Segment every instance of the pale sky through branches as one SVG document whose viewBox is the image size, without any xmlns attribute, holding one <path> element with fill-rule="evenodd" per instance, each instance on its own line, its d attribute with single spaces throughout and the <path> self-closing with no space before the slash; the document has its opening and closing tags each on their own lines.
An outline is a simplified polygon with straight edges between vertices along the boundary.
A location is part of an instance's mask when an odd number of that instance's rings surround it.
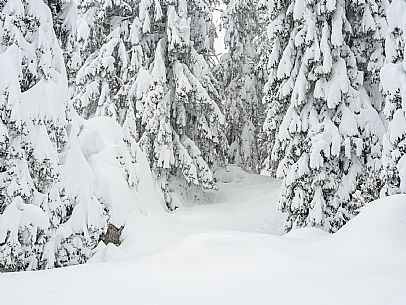
<svg viewBox="0 0 406 305">
<path fill-rule="evenodd" d="M 213 14 L 213 19 L 218 31 L 218 36 L 215 40 L 215 46 L 216 54 L 220 56 L 219 57 L 225 53 L 226 49 L 224 43 L 224 39 L 225 33 L 224 29 L 221 28 L 221 17 L 222 11 L 224 11 L 226 7 L 223 3 L 218 6 L 219 10 L 216 10 Z"/>
</svg>

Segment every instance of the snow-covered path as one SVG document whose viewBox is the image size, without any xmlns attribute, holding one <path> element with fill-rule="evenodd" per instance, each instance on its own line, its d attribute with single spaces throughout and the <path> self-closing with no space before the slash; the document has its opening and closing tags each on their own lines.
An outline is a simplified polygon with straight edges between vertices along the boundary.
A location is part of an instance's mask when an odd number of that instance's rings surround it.
<svg viewBox="0 0 406 305">
<path fill-rule="evenodd" d="M 125 232 L 126 240 L 120 248 L 110 246 L 100 252 L 91 264 L 49 271 L 6 274 L 0 274 L 0 305 L 38 304 L 45 305 L 105 305 L 141 304 L 164 305 L 237 305 L 241 304 L 268 305 L 304 305 L 406 305 L 406 299 L 406 196 L 399 196 L 373 204 L 335 235 L 329 235 L 314 229 L 299 230 L 280 237 L 282 218 L 276 208 L 278 183 L 268 178 L 248 175 L 235 169 L 230 173 L 224 173 L 218 178 L 223 182 L 219 192 L 211 194 L 211 203 L 182 209 L 171 215 L 151 211 L 148 216 L 134 216 Z"/>
<path fill-rule="evenodd" d="M 226 230 L 263 233 L 279 235 L 283 234 L 283 215 L 277 210 L 277 201 L 279 194 L 280 182 L 271 178 L 263 176 L 249 174 L 236 167 L 229 167 L 228 169 L 219 171 L 215 175 L 219 183 L 219 191 L 215 192 L 209 193 L 208 204 L 197 205 L 179 210 L 174 214 L 175 218 L 189 223 L 196 224 L 217 229 Z"/>
</svg>

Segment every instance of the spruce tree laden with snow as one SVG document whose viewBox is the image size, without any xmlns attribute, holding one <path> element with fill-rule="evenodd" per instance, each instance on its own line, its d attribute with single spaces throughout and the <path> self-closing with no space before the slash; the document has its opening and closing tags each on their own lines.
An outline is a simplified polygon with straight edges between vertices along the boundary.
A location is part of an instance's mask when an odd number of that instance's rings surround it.
<svg viewBox="0 0 406 305">
<path fill-rule="evenodd" d="M 379 138 L 379 128 L 370 128 L 373 124 L 382 125 L 363 86 L 363 74 L 358 67 L 357 59 L 349 44 L 353 38 L 351 28 L 354 24 L 351 13 L 347 16 L 348 11 L 362 11 L 363 4 L 342 0 L 325 2 L 281 1 L 270 2 L 269 12 L 272 21 L 268 30 L 273 46 L 269 61 L 270 71 L 269 81 L 266 86 L 269 104 L 268 118 L 265 126 L 275 133 L 275 143 L 270 157 L 279 163 L 277 175 L 283 179 L 280 205 L 287 217 L 287 229 L 306 226 L 314 226 L 321 227 L 329 231 L 335 231 L 355 215 L 362 204 L 361 195 L 356 187 L 365 166 L 365 159 L 368 153 L 368 144 L 364 141 L 371 136 Z"/>
<path fill-rule="evenodd" d="M 119 123 L 123 124 L 126 111 L 130 106 L 120 104 L 126 104 L 126 97 L 125 87 L 130 71 L 130 60 L 129 56 L 131 44 L 130 30 L 131 22 L 137 12 L 136 6 L 138 2 L 129 0 L 113 2 L 107 1 L 81 1 L 69 3 L 65 5 L 61 16 L 64 27 L 64 32 L 61 37 L 66 51 L 65 53 L 69 73 L 72 77 L 71 83 L 74 90 L 73 99 L 75 107 L 84 118 L 106 115 L 116 118 Z"/>
<path fill-rule="evenodd" d="M 384 137 L 383 154 L 382 158 L 383 166 L 382 177 L 384 185 L 381 191 L 381 196 L 389 196 L 395 194 L 406 192 L 406 107 L 406 36 L 406 20 L 404 14 L 406 10 L 406 2 L 403 0 L 396 0 L 391 3 L 387 13 L 388 19 L 388 34 L 386 38 L 385 48 L 386 52 L 386 61 L 381 73 L 381 80 L 383 93 L 385 97 L 385 102 L 384 113 L 389 123 L 387 132 Z"/>
<path fill-rule="evenodd" d="M 59 169 L 58 150 L 62 149 L 66 141 L 65 121 L 65 109 L 63 104 L 49 105 L 40 103 L 49 102 L 49 98 L 42 101 L 45 88 L 55 90 L 55 86 L 50 83 L 50 79 L 57 79 L 63 70 L 63 60 L 59 55 L 60 50 L 56 47 L 57 41 L 53 33 L 51 16 L 43 1 L 2 1 L 0 19 L 0 44 L 2 65 L 9 73 L 2 73 L 1 86 L 2 138 L 1 185 L 0 194 L 1 198 L 0 263 L 4 268 L 15 270 L 45 268 L 54 262 L 53 253 L 46 256 L 44 252 L 51 235 L 49 228 L 56 225 L 66 216 L 66 203 L 61 196 L 59 186 Z"/>
<path fill-rule="evenodd" d="M 133 6 L 135 9 L 137 1 L 127 0 L 129 1 L 117 1 L 95 0 L 86 1 L 80 0 L 73 0 L 71 1 L 63 0 L 61 11 L 56 17 L 60 28 L 58 32 L 59 38 L 61 40 L 65 58 L 68 77 L 70 85 L 74 89 L 75 85 L 76 75 L 91 55 L 98 52 L 101 47 L 106 41 L 106 37 L 117 28 L 126 28 L 129 22 L 128 17 L 132 16 Z"/>
<path fill-rule="evenodd" d="M 171 176 L 183 176 L 187 183 L 209 189 L 216 188 L 210 167 L 217 163 L 222 156 L 224 149 L 222 129 L 224 119 L 218 105 L 219 96 L 215 79 L 208 64 L 213 48 L 213 25 L 211 21 L 211 1 L 159 1 L 143 0 L 140 4 L 140 11 L 137 23 L 142 26 L 138 32 L 142 35 L 139 40 L 149 42 L 142 44 L 146 59 L 133 85 L 130 96 L 136 99 L 136 111 L 140 126 L 140 145 L 147 155 L 165 193 L 165 200 L 169 209 L 174 209 L 168 189 L 168 181 Z"/>
<path fill-rule="evenodd" d="M 10 270 L 41 269 L 85 261 L 91 256 L 100 236 L 105 230 L 105 215 L 99 212 L 105 208 L 100 204 L 92 210 L 87 196 L 70 193 L 71 186 L 62 177 L 64 173 L 64 158 L 71 141 L 68 137 L 68 129 L 72 130 L 69 111 L 67 81 L 62 53 L 53 30 L 52 15 L 46 4 L 42 0 L 10 1 L 0 1 L 0 63 L 7 73 L 2 73 L 0 78 L 1 98 L 1 115 L 0 208 L 0 267 Z M 69 251 L 69 256 L 62 260 L 60 254 L 65 250 Z"/>
<path fill-rule="evenodd" d="M 368 0 L 356 6 L 351 6 L 348 13 L 351 19 L 349 20 L 352 30 L 352 38 L 349 44 L 353 52 L 357 62 L 357 68 L 364 73 L 363 87 L 368 97 L 364 93 L 362 97 L 370 99 L 372 108 L 369 115 L 376 116 L 375 112 L 382 113 L 384 99 L 380 91 L 380 72 L 385 60 L 384 44 L 387 27 L 386 14 L 388 3 L 386 0 Z M 380 178 L 382 167 L 381 159 L 382 151 L 382 139 L 385 128 L 378 118 L 366 123 L 362 130 L 365 152 L 364 170 L 358 182 L 358 187 L 361 192 L 363 202 L 368 202 L 379 198 L 379 192 L 382 186 L 382 182 Z"/>
<path fill-rule="evenodd" d="M 257 19 L 259 23 L 259 33 L 254 44 L 256 49 L 257 57 L 255 68 L 255 72 L 257 83 L 257 89 L 260 90 L 258 95 L 261 97 L 261 114 L 259 120 L 261 125 L 257 136 L 259 160 L 259 163 L 261 167 L 261 174 L 275 177 L 276 164 L 271 159 L 268 153 L 272 146 L 275 138 L 269 135 L 267 128 L 264 128 L 268 112 L 269 103 L 264 99 L 267 97 L 266 90 L 266 85 L 268 81 L 270 72 L 269 61 L 270 51 L 272 44 L 268 36 L 267 30 L 269 25 L 270 17 L 269 17 L 267 0 L 258 0 L 258 15 Z"/>
<path fill-rule="evenodd" d="M 225 97 L 224 108 L 227 124 L 226 134 L 229 146 L 228 156 L 230 162 L 241 166 L 245 169 L 258 172 L 261 166 L 259 158 L 258 135 L 261 130 L 262 105 L 260 94 L 262 90 L 260 82 L 257 78 L 256 72 L 258 57 L 255 41 L 262 33 L 259 10 L 259 3 L 255 0 L 251 1 L 231 0 L 222 16 L 226 31 L 225 42 L 228 52 L 222 56 L 216 75 L 221 79 Z"/>
<path fill-rule="evenodd" d="M 277 168 L 283 154 L 278 155 L 269 153 L 274 147 L 276 141 L 278 128 L 281 124 L 290 102 L 289 96 L 294 76 L 279 70 L 279 62 L 283 55 L 285 60 L 289 60 L 288 58 L 294 54 L 289 54 L 290 46 L 285 53 L 283 48 L 291 44 L 290 37 L 290 32 L 293 22 L 291 14 L 286 16 L 287 3 L 286 5 L 279 1 L 275 3 L 275 7 L 269 5 L 268 10 L 270 22 L 267 29 L 267 34 L 270 45 L 270 51 L 266 62 L 267 66 L 268 78 L 263 89 L 263 104 L 267 107 L 265 119 L 263 125 L 263 129 L 267 136 L 267 143 L 268 155 L 266 159 L 266 170 L 271 173 L 276 173 Z"/>
</svg>

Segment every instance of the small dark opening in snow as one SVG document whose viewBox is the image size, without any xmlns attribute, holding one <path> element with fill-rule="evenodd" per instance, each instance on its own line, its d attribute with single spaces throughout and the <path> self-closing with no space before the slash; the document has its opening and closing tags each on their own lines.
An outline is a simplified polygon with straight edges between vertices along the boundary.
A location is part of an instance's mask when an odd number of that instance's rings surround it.
<svg viewBox="0 0 406 305">
<path fill-rule="evenodd" d="M 124 227 L 123 226 L 119 228 L 109 223 L 107 231 L 102 237 L 102 240 L 106 245 L 110 243 L 115 244 L 113 245 L 119 246 L 121 243 L 121 234 L 123 230 Z"/>
</svg>

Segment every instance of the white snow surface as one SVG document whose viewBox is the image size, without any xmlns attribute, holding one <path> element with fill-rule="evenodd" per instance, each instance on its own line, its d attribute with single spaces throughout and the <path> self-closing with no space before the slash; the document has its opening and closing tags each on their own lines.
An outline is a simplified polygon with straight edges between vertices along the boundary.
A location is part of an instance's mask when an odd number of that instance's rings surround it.
<svg viewBox="0 0 406 305">
<path fill-rule="evenodd" d="M 361 213 L 335 234 L 331 235 L 314 228 L 301 229 L 282 235 L 283 216 L 276 209 L 280 182 L 269 178 L 248 174 L 235 167 L 215 173 L 220 185 L 220 191 L 207 193 L 207 202 L 199 205 L 190 204 L 172 214 L 163 211 L 159 202 L 153 198 L 147 198 L 145 213 L 132 213 L 125 229 L 123 244 L 118 248 L 111 245 L 100 249 L 90 264 L 38 272 L 0 274 L 0 304 L 15 305 L 28 304 L 55 305 L 149 304 L 154 305 L 167 304 L 186 305 L 206 304 L 236 305 L 240 304 L 311 305 L 405 305 L 406 293 L 404 287 L 406 279 L 406 195 L 398 195 L 379 200 L 368 205 Z"/>
</svg>

